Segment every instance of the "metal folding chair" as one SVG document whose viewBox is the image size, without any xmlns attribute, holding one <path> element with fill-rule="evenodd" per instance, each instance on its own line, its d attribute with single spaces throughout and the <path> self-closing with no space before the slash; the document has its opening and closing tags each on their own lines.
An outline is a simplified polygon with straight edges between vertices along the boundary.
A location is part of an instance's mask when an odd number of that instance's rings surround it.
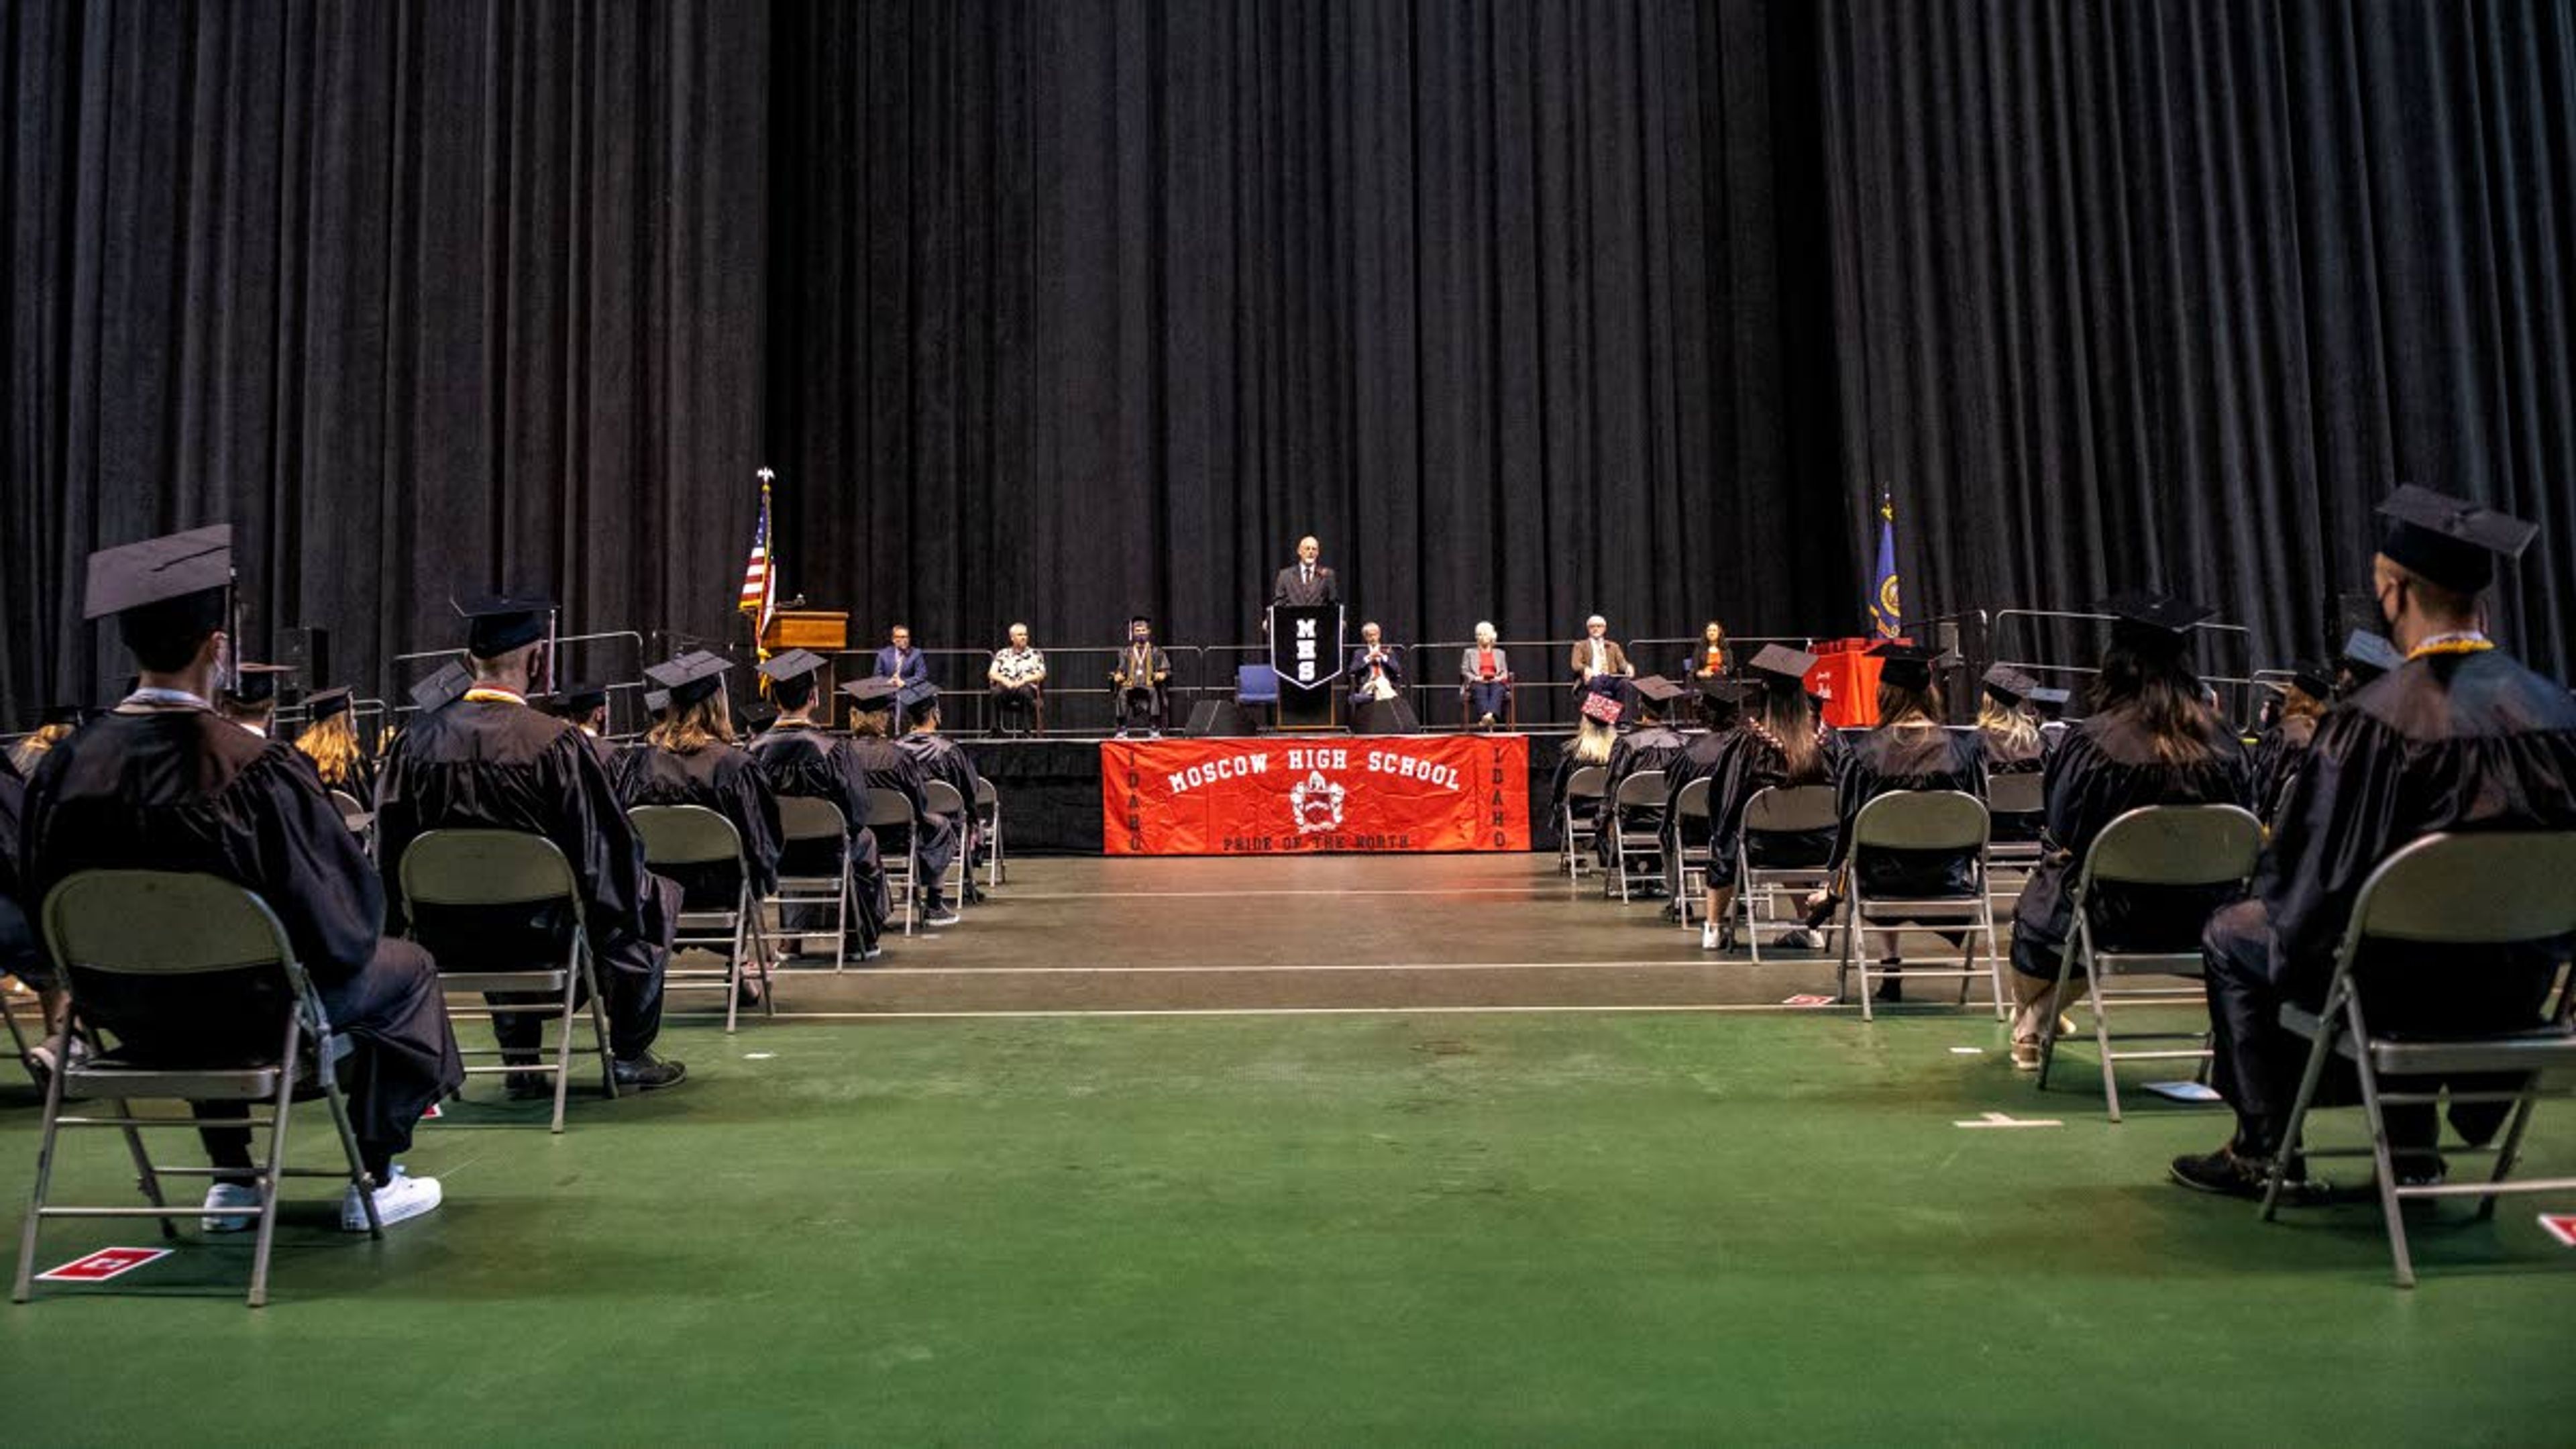
<svg viewBox="0 0 2576 1449">
<path fill-rule="evenodd" d="M 2210 1056 L 2205 1031 L 2113 1033 L 2108 1020 L 2113 999 L 2132 1006 L 2203 1004 L 2205 990 L 2150 986 L 2114 991 L 2112 984 L 2120 975 L 2201 978 L 2205 971 L 2196 936 L 2180 949 L 2160 951 L 2106 950 L 2095 940 L 2092 905 L 2103 889 L 2243 886 L 2256 870 L 2263 838 L 2260 821 L 2239 806 L 2214 804 L 2148 806 L 2121 814 L 2096 837 L 2072 890 L 2073 928 L 2061 950 L 2055 999 L 2062 1003 L 2070 981 L 2079 970 L 2090 980 L 2089 1009 L 2110 1121 L 2123 1120 L 2114 1063 L 2126 1060 L 2193 1060 L 2204 1073 Z M 2054 1020 L 2043 1027 L 2037 1087 L 2046 1088 L 2058 1043 Z M 2185 1039 L 2202 1044 L 2190 1049 L 2117 1051 L 2114 1041 Z"/>
<path fill-rule="evenodd" d="M 1000 802 L 997 791 L 990 779 L 979 775 L 976 784 L 975 807 L 988 854 L 988 888 L 997 889 L 1008 878 L 1003 843 Z"/>
<path fill-rule="evenodd" d="M 1579 878 L 1595 842 L 1595 834 L 1601 822 L 1607 778 L 1606 767 L 1584 766 L 1574 771 L 1568 780 L 1560 813 L 1561 867 L 1570 878 Z M 1589 813 L 1577 813 L 1577 804 L 1590 801 L 1592 808 Z"/>
<path fill-rule="evenodd" d="M 835 973 L 845 970 L 847 932 L 855 901 L 855 881 L 846 820 L 836 803 L 819 797 L 778 796 L 782 844 L 788 850 L 830 842 L 839 866 L 834 875 L 781 876 L 770 903 L 778 907 L 781 933 L 787 933 L 785 913 L 789 908 L 826 907 L 832 911 Z"/>
<path fill-rule="evenodd" d="M 2278 1018 L 2284 1028 L 2312 1041 L 2311 1051 L 2262 1207 L 2263 1219 L 2274 1218 L 2289 1161 L 2303 1150 L 2303 1134 L 2328 1058 L 2339 1055 L 2355 1067 L 2372 1144 L 2368 1148 L 2304 1149 L 2306 1157 L 2371 1156 L 2398 1287 L 2413 1287 L 2416 1280 L 2400 1206 L 2405 1200 L 2463 1196 L 2478 1197 L 2477 1220 L 2490 1218 L 2500 1195 L 2576 1191 L 2576 1177 L 2506 1181 L 2520 1154 L 2537 1099 L 2576 1096 L 2569 1087 L 2543 1088 L 2543 1073 L 2576 1067 L 2576 1019 L 2570 1019 L 2576 985 L 2562 980 L 2546 1023 L 2470 1036 L 2382 1035 L 2370 1028 L 2354 966 L 2364 946 L 2493 946 L 2558 942 L 2576 933 L 2576 831 L 2427 835 L 2391 856 L 2364 882 L 2338 950 L 2328 992 L 2317 1012 L 2285 1003 Z M 2446 1098 L 2442 1091 L 2386 1091 L 2381 1078 L 2474 1073 L 2523 1074 L 2522 1086 L 2512 1091 L 2451 1092 L 2449 1102 L 2514 1103 L 2509 1126 L 2498 1146 L 2448 1146 L 2446 1152 L 2495 1154 L 2494 1170 L 2483 1182 L 2400 1185 L 2394 1167 L 2383 1109 L 2391 1105 L 2435 1105 Z"/>
<path fill-rule="evenodd" d="M 953 904 L 962 911 L 967 902 L 971 868 L 971 819 L 967 813 L 967 805 L 959 791 L 945 780 L 931 779 L 922 784 L 925 813 L 955 819 L 958 823 L 958 837 L 951 867 L 955 871 L 956 888 L 946 893 Z M 916 831 L 912 849 L 917 857 L 921 842 Z M 938 884 L 946 886 L 948 878 L 944 871 Z"/>
<path fill-rule="evenodd" d="M 1997 1020 L 2007 1017 L 2000 951 L 1986 876 L 1987 809 L 1975 796 L 1955 791 L 1894 791 L 1865 802 L 1853 823 L 1838 990 L 1857 966 L 1864 1021 L 1874 1019 L 1871 978 L 1874 961 L 1861 941 L 1864 929 L 1896 930 L 1956 920 L 1968 935 L 1960 968 L 1905 966 L 1902 975 L 1915 979 L 1959 979 L 1964 1003 L 1969 982 L 1982 974 L 1989 978 Z M 1875 850 L 1958 851 L 1975 849 L 1969 894 L 1902 898 L 1872 897 L 1862 887 L 1864 856 Z M 1986 942 L 1987 968 L 1981 972 L 1974 965 L 1977 935 Z"/>
<path fill-rule="evenodd" d="M 279 984 L 279 1045 L 249 1061 L 227 1054 L 192 1061 L 138 1060 L 116 1053 L 62 1061 L 47 1085 L 35 1185 L 21 1240 L 13 1300 L 29 1299 L 41 1224 L 51 1218 L 157 1218 L 164 1238 L 177 1238 L 176 1218 L 198 1210 L 172 1207 L 160 1184 L 165 1176 L 245 1180 L 257 1197 L 257 1228 L 247 1303 L 264 1305 L 282 1183 L 287 1177 L 335 1177 L 358 1189 L 371 1236 L 382 1237 L 372 1190 L 335 1071 L 350 1045 L 333 1027 L 281 924 L 258 895 L 212 876 L 151 871 L 95 870 L 74 874 L 51 890 L 42 907 L 42 931 L 71 998 L 69 1035 L 85 1028 L 76 978 L 81 972 L 141 978 L 235 976 L 248 996 L 264 983 Z M 149 1206 L 54 1204 L 50 1199 L 58 1138 L 64 1129 L 113 1128 L 122 1133 Z M 268 1152 L 244 1179 L 238 1171 L 154 1164 L 145 1149 L 141 1128 L 265 1127 Z M 318 1096 L 328 1102 L 346 1165 L 340 1169 L 289 1167 L 284 1159 L 292 1103 Z M 137 1117 L 128 1104 L 136 1098 L 240 1102 L 242 1118 Z M 66 1098 L 106 1098 L 111 1115 L 64 1115 Z M 261 1102 L 270 1108 L 265 1120 L 252 1114 Z"/>
<path fill-rule="evenodd" d="M 452 992 L 523 992 L 553 996 L 557 1040 L 552 1063 L 464 1065 L 467 1075 L 552 1074 L 555 1089 L 550 1131 L 563 1132 L 574 1031 L 580 1000 L 586 995 L 604 1092 L 612 1100 L 618 1097 L 610 1035 L 577 884 L 559 849 L 543 836 L 508 830 L 455 828 L 428 831 L 411 842 L 397 868 L 412 939 L 422 939 L 421 909 L 523 908 L 561 902 L 570 912 L 571 923 L 562 966 L 525 969 L 469 970 L 456 963 L 470 959 L 472 943 L 433 932 L 432 951 L 438 957 L 448 1016 L 452 1024 L 524 1010 L 457 1008 Z M 505 1057 L 503 1048 L 467 1048 L 459 1032 L 461 1057 Z"/>
<path fill-rule="evenodd" d="M 891 897 L 902 905 L 904 934 L 914 935 L 918 901 L 915 866 L 919 834 L 910 800 L 898 790 L 872 786 L 868 792 L 868 827 L 879 832 L 899 827 L 905 832 L 906 850 L 899 855 L 881 850 L 881 864 Z"/>
<path fill-rule="evenodd" d="M 1662 810 L 1669 796 L 1663 771 L 1636 771 L 1623 778 L 1609 804 L 1615 883 L 1623 905 L 1631 899 L 1630 863 L 1632 856 L 1643 854 L 1660 859 L 1660 826 Z M 1651 818 L 1655 828 L 1640 826 L 1640 818 Z M 1605 896 L 1611 882 L 1604 881 Z"/>
<path fill-rule="evenodd" d="M 1684 823 L 1691 820 L 1708 821 L 1711 813 L 1710 796 L 1714 780 L 1702 775 L 1686 782 L 1670 801 L 1668 825 L 1672 832 L 1672 858 L 1668 876 L 1674 882 L 1681 927 L 1690 930 L 1692 902 L 1705 888 L 1705 873 L 1715 843 L 1692 847 L 1685 838 Z"/>
<path fill-rule="evenodd" d="M 1776 895 L 1784 889 L 1795 903 L 1808 891 L 1823 888 L 1829 881 L 1830 845 L 1819 852 L 1813 861 L 1755 866 L 1752 860 L 1754 839 L 1763 835 L 1809 834 L 1837 830 L 1839 822 L 1835 792 L 1829 784 L 1765 787 L 1748 799 L 1737 837 L 1737 904 L 1744 912 L 1744 935 L 1753 963 L 1761 964 L 1762 930 L 1767 916 L 1778 931 L 1803 929 L 1802 919 L 1784 925 L 1777 920 Z"/>
<path fill-rule="evenodd" d="M 2043 845 L 2038 841 L 1989 840 L 1987 855 L 1990 890 L 2003 910 L 2009 912 L 2030 872 L 2043 856 Z M 2044 778 L 2039 772 L 1991 774 L 1987 778 L 1987 804 L 1991 821 L 2004 816 L 2035 816 L 2045 813 Z"/>
<path fill-rule="evenodd" d="M 725 952 L 726 962 L 722 970 L 665 970 L 665 991 L 722 989 L 725 993 L 725 1031 L 736 1031 L 743 975 L 748 966 L 757 969 L 764 1015 L 775 1016 L 767 936 L 762 926 L 749 864 L 743 857 L 739 834 L 729 820 L 714 810 L 698 805 L 643 805 L 630 808 L 628 815 L 644 845 L 647 868 L 704 866 L 731 863 L 740 879 L 735 905 L 729 909 L 682 910 L 672 952 L 693 949 Z"/>
</svg>

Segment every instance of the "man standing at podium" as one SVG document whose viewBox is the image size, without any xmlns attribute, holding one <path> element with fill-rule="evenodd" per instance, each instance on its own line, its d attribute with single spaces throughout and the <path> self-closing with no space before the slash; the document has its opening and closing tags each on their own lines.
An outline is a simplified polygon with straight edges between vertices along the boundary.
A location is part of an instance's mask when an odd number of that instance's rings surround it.
<svg viewBox="0 0 2576 1449">
<path fill-rule="evenodd" d="M 1332 570 L 1319 564 L 1320 544 L 1314 536 L 1299 539 L 1297 547 L 1298 563 L 1280 571 L 1275 580 L 1273 606 L 1334 604 L 1339 602 L 1336 576 Z"/>
</svg>

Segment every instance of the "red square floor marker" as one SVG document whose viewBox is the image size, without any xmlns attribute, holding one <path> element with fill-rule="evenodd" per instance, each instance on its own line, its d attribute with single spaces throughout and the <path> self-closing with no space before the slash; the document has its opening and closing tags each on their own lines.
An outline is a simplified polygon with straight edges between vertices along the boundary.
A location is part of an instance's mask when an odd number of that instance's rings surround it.
<svg viewBox="0 0 2576 1449">
<path fill-rule="evenodd" d="M 1798 994 L 1784 999 L 1782 1005 L 1797 1007 L 1816 1007 L 1834 1004 L 1834 997 L 1815 994 Z"/>
<path fill-rule="evenodd" d="M 169 1255 L 172 1250 L 161 1248 L 108 1247 L 36 1275 L 39 1281 L 95 1283 L 110 1280 Z"/>
<path fill-rule="evenodd" d="M 2540 1214 L 2539 1219 L 2540 1225 L 2564 1246 L 2576 1247 L 2576 1214 Z"/>
<path fill-rule="evenodd" d="M 424 1121 L 439 1119 L 443 1116 L 442 1106 L 438 1102 L 432 1101 L 422 1113 L 419 1120 Z"/>
</svg>

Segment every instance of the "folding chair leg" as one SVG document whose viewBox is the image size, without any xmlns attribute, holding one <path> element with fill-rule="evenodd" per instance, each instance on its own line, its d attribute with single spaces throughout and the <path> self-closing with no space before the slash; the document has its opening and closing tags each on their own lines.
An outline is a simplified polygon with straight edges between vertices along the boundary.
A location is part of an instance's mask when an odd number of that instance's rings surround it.
<svg viewBox="0 0 2576 1449">
<path fill-rule="evenodd" d="M 22 1226 L 21 1243 L 12 1296 L 12 1302 L 24 1303 L 30 1298 L 33 1265 L 43 1213 L 48 1197 L 59 1131 L 64 1072 L 50 1073 L 46 1094 L 38 1164 L 29 1207 Z"/>
<path fill-rule="evenodd" d="M 2524 1135 L 2536 1106 L 2536 1096 L 2541 1084 L 2535 1075 L 2526 1077 L 2522 1089 L 2524 1094 L 2517 1106 L 2513 1120 L 2496 1154 L 2494 1168 L 2489 1180 L 2490 1186 L 2501 1186 L 2517 1163 Z M 2475 1218 L 2480 1221 L 2492 1219 L 2499 1194 L 2492 1192 L 2480 1198 Z"/>
<path fill-rule="evenodd" d="M 2075 954 L 2083 937 L 2083 925 L 2080 914 L 2075 926 L 2061 947 L 2058 973 L 2047 1004 L 2055 1008 L 2063 1001 Z M 2039 1027 L 2040 1061 L 2035 1087 L 2039 1090 L 2046 1090 L 2058 1044 L 2058 1033 L 2056 1029 L 2056 1012 L 2051 1012 Z"/>
<path fill-rule="evenodd" d="M 378 1185 L 365 1167 L 362 1152 L 356 1139 L 353 1125 L 348 1116 L 346 1100 L 335 1079 L 325 1072 L 323 1076 L 326 1099 L 331 1110 L 336 1132 L 348 1166 L 350 1183 L 360 1190 L 362 1209 L 371 1239 L 382 1239 L 382 1226 L 373 1194 Z"/>
<path fill-rule="evenodd" d="M 2100 982 L 2095 982 L 2090 997 L 2089 1008 L 2092 1019 L 2109 1120 L 2116 1124 L 2123 1120 L 2118 1091 L 2111 1035 L 2108 1028 L 2106 1002 Z"/>
<path fill-rule="evenodd" d="M 855 890 L 854 871 L 845 849 L 839 892 L 835 909 L 835 974 L 842 974 L 846 968 L 846 948 L 849 922 L 853 913 Z"/>
<path fill-rule="evenodd" d="M 2284 1132 L 2277 1146 L 2260 1214 L 2264 1221 L 2274 1220 L 2288 1162 L 2303 1144 L 2305 1119 L 2315 1099 L 2326 1063 L 2333 1053 L 2334 1038 L 2339 1026 L 2335 1013 L 2338 1003 L 2330 998 L 2320 1016 L 2320 1025 Z"/>
<path fill-rule="evenodd" d="M 554 1098 L 550 1132 L 560 1134 L 564 1129 L 565 1110 L 569 1083 L 569 1065 L 576 1018 L 576 999 L 583 983 L 582 974 L 567 970 L 564 994 L 557 1015 L 558 1038 L 553 1073 Z M 590 993 L 593 1011 L 596 1015 L 602 1010 L 598 991 L 594 988 Z"/>
<path fill-rule="evenodd" d="M 138 1187 L 155 1207 L 164 1207 L 168 1205 L 158 1174 L 151 1161 L 138 1129 L 126 1124 L 120 1131 L 136 1169 Z M 162 1217 L 159 1221 L 164 1239 L 176 1239 L 179 1235 L 174 1217 Z M 118 1116 L 132 1116 L 130 1105 L 119 1099 L 116 1109 Z"/>
<path fill-rule="evenodd" d="M 2004 963 L 1991 895 L 1981 889 L 1979 898 L 1986 950 L 1990 970 L 1995 1016 L 1999 1022 L 2009 1022 L 2004 972 Z"/>
<path fill-rule="evenodd" d="M 588 991 L 594 1034 L 594 1049 L 600 1061 L 605 1098 L 614 1101 L 621 1095 L 616 1084 L 614 1046 L 594 958 L 584 938 L 576 942 L 576 960 L 581 980 Z M 558 1075 L 556 1131 L 560 1131 L 565 1092 L 568 1081 L 568 1051 L 567 1047 L 566 1070 Z M 571 1012 L 566 1013 L 566 1038 L 570 1036 Z"/>
<path fill-rule="evenodd" d="M 253 1308 L 264 1306 L 276 1224 L 285 1173 L 285 1157 L 294 1084 L 298 1065 L 300 1032 L 289 1039 L 280 1070 L 270 1121 L 267 1161 L 258 1183 L 261 1201 L 247 1303 Z"/>
<path fill-rule="evenodd" d="M 2412 1288 L 2416 1281 L 2403 1223 L 2401 1201 L 2397 1196 L 2393 1159 L 2375 1073 L 2366 1059 L 2354 1063 L 2371 1138 L 2378 1192 L 2395 1269 L 2397 1287 Z M 2357 1044 L 2369 1040 L 2355 1010 L 2351 1032 Z"/>
<path fill-rule="evenodd" d="M 1865 1023 L 1873 1020 L 1872 987 L 1866 951 L 1856 950 L 1860 929 L 1857 914 L 1857 890 L 1845 898 L 1843 943 L 1838 972 L 1838 995 L 1845 995 L 1845 985 L 1856 966 L 1859 979 L 1859 997 Z"/>
<path fill-rule="evenodd" d="M 727 963 L 726 988 L 725 1033 L 732 1034 L 736 1031 L 739 999 L 743 979 L 744 958 L 747 947 L 747 913 L 745 909 L 749 888 L 746 882 L 736 909 L 733 935 Z"/>
</svg>

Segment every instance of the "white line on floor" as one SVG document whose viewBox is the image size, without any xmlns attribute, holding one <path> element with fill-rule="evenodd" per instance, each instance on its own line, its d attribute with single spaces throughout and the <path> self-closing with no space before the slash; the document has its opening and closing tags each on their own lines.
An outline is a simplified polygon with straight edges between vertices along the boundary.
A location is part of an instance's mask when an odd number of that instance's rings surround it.
<svg viewBox="0 0 2576 1449">
<path fill-rule="evenodd" d="M 1547 893 L 1543 885 L 1460 886 L 1440 888 L 1361 888 L 1339 889 L 1249 887 L 1230 890 L 1173 890 L 1144 887 L 1133 890 L 1073 892 L 1024 892 L 1005 887 L 995 898 L 996 902 L 1148 898 L 1165 899 L 1293 896 L 1415 896 L 1530 895 Z"/>
<path fill-rule="evenodd" d="M 917 967 L 854 966 L 840 975 L 848 977 L 1139 974 L 1272 974 L 1314 972 L 1404 972 L 1494 970 L 1564 970 L 1751 966 L 1749 961 L 1720 958 L 1697 960 L 1688 958 L 1592 961 L 1317 963 L 1270 965 L 1141 965 L 1031 966 L 1008 965 Z M 826 968 L 796 967 L 776 973 L 782 981 L 834 975 Z M 1816 961 L 1772 961 L 1765 966 L 1817 965 Z"/>
<path fill-rule="evenodd" d="M 904 1011 L 868 1012 L 779 1012 L 776 1019 L 861 1020 L 1012 1018 L 1131 1017 L 1413 1015 L 1620 1013 L 1738 1013 L 1813 1014 L 1815 1008 L 1795 1009 L 1759 1004 L 1642 1005 L 1557 1005 L 1213 1008 L 1186 1008 Z M 1837 1007 L 1832 1010 L 1849 1011 L 1857 1007 Z"/>
</svg>

